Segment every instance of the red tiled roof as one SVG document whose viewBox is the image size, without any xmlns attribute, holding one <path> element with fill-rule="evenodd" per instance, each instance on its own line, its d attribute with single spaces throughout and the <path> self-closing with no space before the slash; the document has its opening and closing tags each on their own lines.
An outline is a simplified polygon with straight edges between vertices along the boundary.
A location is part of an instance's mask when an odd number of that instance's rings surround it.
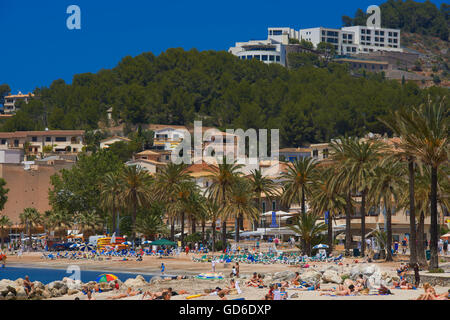
<svg viewBox="0 0 450 320">
<path fill-rule="evenodd" d="M 31 136 L 73 136 L 84 135 L 85 131 L 83 130 L 50 130 L 48 131 L 27 131 L 5 132 L 0 132 L 0 138 L 23 138 Z"/>
</svg>

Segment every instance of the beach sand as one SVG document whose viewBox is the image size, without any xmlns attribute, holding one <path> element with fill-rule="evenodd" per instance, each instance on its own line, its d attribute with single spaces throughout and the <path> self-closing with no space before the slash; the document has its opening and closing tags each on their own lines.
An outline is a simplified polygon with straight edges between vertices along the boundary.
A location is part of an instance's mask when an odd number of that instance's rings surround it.
<svg viewBox="0 0 450 320">
<path fill-rule="evenodd" d="M 118 259 L 100 261 L 84 260 L 47 260 L 41 259 L 41 253 L 27 253 L 21 258 L 8 256 L 8 266 L 48 268 L 66 268 L 70 265 L 78 265 L 82 270 L 96 270 L 108 272 L 125 272 L 161 275 L 159 267 L 163 261 L 166 266 L 166 275 L 193 275 L 211 272 L 211 263 L 204 263 L 192 262 L 192 254 L 161 259 L 157 257 L 146 256 L 141 263 L 134 260 L 122 261 Z M 218 287 L 225 288 L 229 283 L 229 279 L 219 280 L 208 280 L 187 279 L 183 280 L 176 280 L 164 281 L 154 284 L 149 284 L 140 289 L 156 292 L 172 287 L 174 291 L 185 289 L 189 294 L 185 295 L 173 296 L 171 300 L 185 300 L 187 296 L 203 293 L 205 289 L 212 289 Z M 405 300 L 414 299 L 424 292 L 422 288 L 415 290 L 404 290 L 392 289 L 393 295 L 385 296 L 372 295 L 368 296 L 363 295 L 342 297 L 328 296 L 321 296 L 319 291 L 301 291 L 287 288 L 288 296 L 297 293 L 298 297 L 291 300 Z M 300 270 L 298 266 L 291 266 L 280 264 L 261 265 L 257 264 L 246 264 L 240 263 L 240 276 L 249 276 L 254 272 L 264 274 L 289 270 L 293 272 Z M 245 279 L 240 279 L 241 295 L 227 295 L 228 300 L 243 298 L 247 300 L 262 300 L 269 288 L 262 289 L 244 286 Z M 394 275 L 401 261 L 397 261 L 389 263 L 375 263 L 382 270 Z M 119 293 L 124 293 L 126 288 L 122 287 L 119 291 L 96 293 L 92 296 L 97 300 L 104 300 Z M 232 264 L 227 266 L 223 264 L 216 264 L 216 272 L 223 273 L 226 277 L 231 271 Z M 52 298 L 52 300 L 72 300 L 78 297 L 82 300 L 86 300 L 86 296 L 81 293 L 75 295 Z M 192 300 L 219 300 L 218 296 L 205 296 Z M 120 299 L 121 300 L 141 300 L 143 295 L 139 295 Z M 445 293 L 450 287 L 435 287 L 438 293 Z M 352 265 L 354 259 L 345 259 L 342 268 L 348 265 Z M 326 263 L 310 263 L 311 267 L 322 268 Z M 321 288 L 331 288 L 337 286 L 334 284 L 322 284 Z"/>
</svg>

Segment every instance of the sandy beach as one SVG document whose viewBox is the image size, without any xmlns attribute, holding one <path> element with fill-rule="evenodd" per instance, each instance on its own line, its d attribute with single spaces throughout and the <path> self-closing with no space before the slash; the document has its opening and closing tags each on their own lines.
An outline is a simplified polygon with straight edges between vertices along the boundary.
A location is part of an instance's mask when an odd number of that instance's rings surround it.
<svg viewBox="0 0 450 320">
<path fill-rule="evenodd" d="M 162 261 L 166 266 L 165 276 L 172 275 L 194 275 L 211 272 L 211 263 L 192 262 L 193 253 L 188 255 L 183 254 L 177 257 L 170 257 L 162 259 L 157 257 L 147 256 L 140 262 L 134 260 L 124 261 L 117 259 L 100 261 L 84 260 L 68 260 L 64 259 L 54 260 L 47 260 L 41 259 L 41 253 L 26 253 L 21 259 L 14 256 L 8 256 L 8 266 L 64 269 L 71 265 L 78 265 L 81 270 L 96 270 L 104 272 L 127 272 L 139 274 L 150 274 L 161 277 L 160 266 Z M 133 288 L 134 291 L 140 289 L 144 291 L 159 292 L 170 287 L 175 291 L 186 290 L 189 294 L 172 296 L 172 300 L 185 300 L 188 296 L 205 293 L 205 289 L 212 289 L 216 287 L 225 288 L 229 283 L 228 275 L 231 271 L 231 266 L 222 264 L 216 264 L 216 272 L 221 273 L 226 277 L 222 280 L 206 280 L 192 279 L 155 281 L 155 283 L 147 283 L 138 288 Z M 269 288 L 255 288 L 245 286 L 244 281 L 254 272 L 272 275 L 277 272 L 288 271 L 292 272 L 301 271 L 299 267 L 280 264 L 263 265 L 259 264 L 246 264 L 240 263 L 240 287 L 243 293 L 236 295 L 227 295 L 228 300 L 243 298 L 247 300 L 262 300 Z M 341 296 L 320 296 L 320 291 L 302 291 L 287 287 L 287 292 L 291 300 L 405 300 L 416 299 L 424 289 L 410 290 L 391 289 L 393 295 L 385 296 L 373 295 Z M 396 269 L 403 261 L 399 260 L 391 263 L 375 263 L 382 271 L 393 277 L 396 275 Z M 108 292 L 94 293 L 93 297 L 97 300 L 106 300 L 111 297 L 125 292 L 127 286 L 123 285 L 120 289 Z M 72 300 L 77 297 L 84 301 L 88 298 L 82 292 L 74 295 L 50 298 L 54 300 Z M 310 264 L 311 269 L 320 270 L 336 264 L 319 262 Z M 342 266 L 338 266 L 343 272 L 354 265 L 354 259 L 344 259 Z M 219 300 L 218 296 L 208 296 L 197 297 L 195 300 Z M 121 300 L 142 300 L 142 294 L 120 299 Z M 334 288 L 338 285 L 331 283 L 322 283 L 321 289 Z M 450 287 L 436 287 L 437 293 L 445 293 Z"/>
</svg>

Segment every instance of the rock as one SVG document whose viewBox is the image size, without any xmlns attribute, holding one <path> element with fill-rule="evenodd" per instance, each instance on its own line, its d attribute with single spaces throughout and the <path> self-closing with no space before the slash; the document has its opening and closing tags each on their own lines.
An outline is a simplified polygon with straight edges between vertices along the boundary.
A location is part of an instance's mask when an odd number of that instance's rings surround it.
<svg viewBox="0 0 450 320">
<path fill-rule="evenodd" d="M 332 270 L 338 272 L 340 271 L 339 267 L 335 265 L 331 265 L 327 267 L 325 271 L 330 270 Z"/>
<path fill-rule="evenodd" d="M 76 280 L 70 279 L 69 280 L 65 282 L 65 286 L 66 285 L 68 289 L 77 290 L 81 290 L 81 289 L 83 285 L 81 281 L 80 280 Z"/>
<path fill-rule="evenodd" d="M 16 297 L 20 299 L 28 298 L 27 297 L 27 295 L 24 288 L 22 287 L 17 287 L 15 288 L 16 290 Z"/>
<path fill-rule="evenodd" d="M 322 276 L 322 280 L 327 283 L 329 283 L 342 284 L 343 280 L 342 279 L 337 272 L 338 271 L 330 270 L 326 270 Z"/>
<path fill-rule="evenodd" d="M 142 279 L 135 279 L 129 278 L 131 279 L 126 280 L 124 284 L 124 286 L 128 287 L 137 288 L 142 288 L 142 287 L 147 285 L 147 283 L 146 282 L 141 280 Z"/>
<path fill-rule="evenodd" d="M 151 278 L 149 283 L 151 284 L 155 284 L 161 282 L 162 280 L 162 278 L 158 276 L 155 276 Z"/>
<path fill-rule="evenodd" d="M 42 296 L 42 293 L 45 291 L 41 288 L 36 288 L 35 291 L 35 295 L 40 296 Z"/>
<path fill-rule="evenodd" d="M 20 278 L 19 278 L 14 281 L 17 286 L 23 286 L 24 284 L 24 279 Z"/>
<path fill-rule="evenodd" d="M 146 283 L 146 282 L 145 278 L 141 275 L 138 275 L 138 277 L 137 275 L 135 279 L 138 280 L 140 280 L 142 282 Z"/>
<path fill-rule="evenodd" d="M 59 290 L 55 288 L 49 289 L 50 292 L 52 297 L 60 297 L 62 296 Z"/>
<path fill-rule="evenodd" d="M 289 280 L 295 277 L 295 273 L 291 271 L 283 271 L 281 272 L 276 272 L 273 277 L 273 280 L 284 281 Z"/>
<path fill-rule="evenodd" d="M 66 286 L 64 282 L 62 281 L 55 281 L 48 284 L 48 288 L 51 292 L 52 290 L 53 289 L 58 289 L 58 290 L 65 286 Z"/>
<path fill-rule="evenodd" d="M 300 280 L 308 283 L 309 284 L 315 284 L 320 282 L 321 278 L 321 273 L 315 270 L 311 269 L 312 270 L 308 270 L 300 275 Z"/>
<path fill-rule="evenodd" d="M 63 295 L 67 294 L 68 290 L 68 287 L 65 285 L 63 286 L 59 289 L 58 289 L 61 295 Z"/>
<path fill-rule="evenodd" d="M 33 284 L 35 286 L 32 286 L 36 289 L 41 289 L 43 291 L 45 288 L 44 284 L 42 282 L 38 281 L 34 281 Z"/>
<path fill-rule="evenodd" d="M 4 280 L 0 280 L 0 292 L 7 291 L 8 286 L 15 287 L 16 285 L 15 281 L 13 281 L 6 279 L 2 279 Z"/>
<path fill-rule="evenodd" d="M 46 290 L 45 289 L 42 293 L 42 297 L 46 299 L 48 299 L 52 297 L 52 293 L 50 291 Z"/>
<path fill-rule="evenodd" d="M 79 291 L 74 289 L 68 289 L 67 294 L 69 295 L 73 295 L 79 293 Z"/>
</svg>

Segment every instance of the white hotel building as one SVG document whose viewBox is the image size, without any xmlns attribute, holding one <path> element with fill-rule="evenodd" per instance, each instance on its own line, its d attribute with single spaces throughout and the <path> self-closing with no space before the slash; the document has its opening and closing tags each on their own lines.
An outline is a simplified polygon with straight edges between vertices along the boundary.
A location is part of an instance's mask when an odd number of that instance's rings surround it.
<svg viewBox="0 0 450 320">
<path fill-rule="evenodd" d="M 246 42 L 238 42 L 235 46 L 230 48 L 229 52 L 243 60 L 255 59 L 268 63 L 278 63 L 285 66 L 286 62 L 286 46 L 289 45 L 289 39 L 306 40 L 312 42 L 315 47 L 322 42 L 334 44 L 337 55 L 352 55 L 380 51 L 403 52 L 400 46 L 400 30 L 394 29 L 368 27 L 364 26 L 353 26 L 340 29 L 326 28 L 322 27 L 297 30 L 289 28 L 268 28 L 268 40 L 253 40 Z"/>
</svg>

